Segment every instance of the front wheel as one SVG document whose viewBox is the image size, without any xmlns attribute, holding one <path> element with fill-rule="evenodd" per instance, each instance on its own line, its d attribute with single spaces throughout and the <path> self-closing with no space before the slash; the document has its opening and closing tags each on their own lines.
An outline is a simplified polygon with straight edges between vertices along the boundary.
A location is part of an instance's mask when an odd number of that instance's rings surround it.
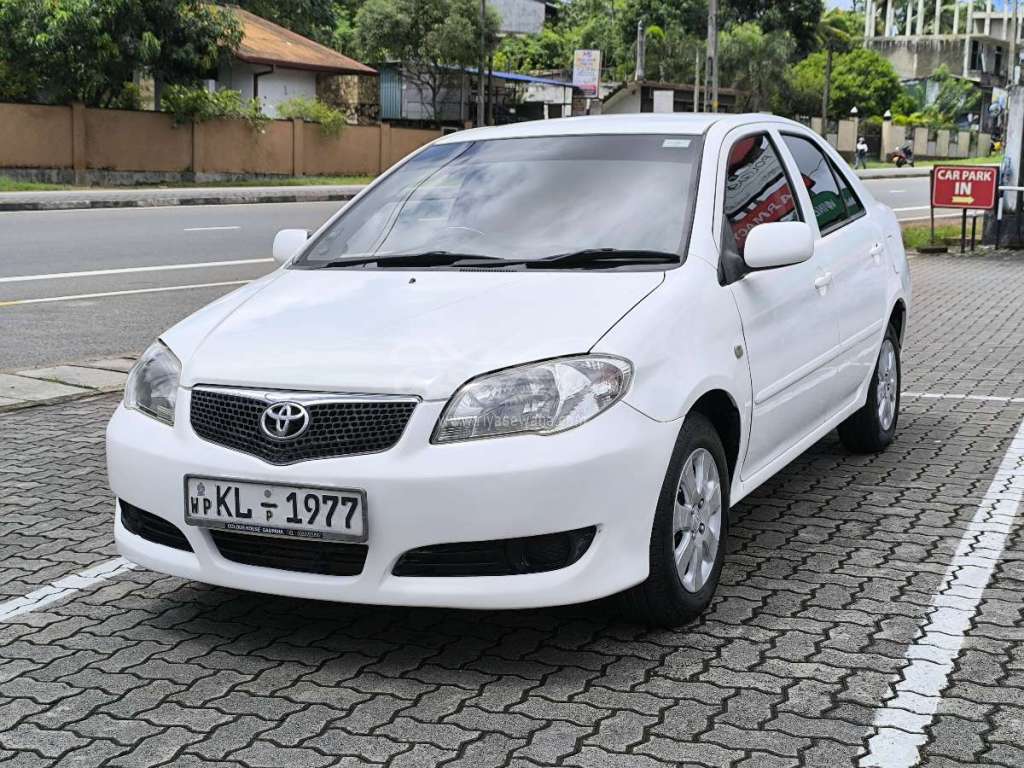
<svg viewBox="0 0 1024 768">
<path fill-rule="evenodd" d="M 686 623 L 701 613 L 710 603 L 718 583 L 723 562 L 728 525 L 729 497 L 729 474 L 724 450 L 717 432 L 705 416 L 694 413 L 686 418 L 672 455 L 655 514 L 649 550 L 650 565 L 649 578 L 623 595 L 628 613 L 646 624 L 670 627 Z"/>
<path fill-rule="evenodd" d="M 899 416 L 901 372 L 899 337 L 893 326 L 889 324 L 883 339 L 873 375 L 869 385 L 867 403 L 840 424 L 838 430 L 840 439 L 847 449 L 857 453 L 871 453 L 881 451 L 893 441 Z"/>
</svg>

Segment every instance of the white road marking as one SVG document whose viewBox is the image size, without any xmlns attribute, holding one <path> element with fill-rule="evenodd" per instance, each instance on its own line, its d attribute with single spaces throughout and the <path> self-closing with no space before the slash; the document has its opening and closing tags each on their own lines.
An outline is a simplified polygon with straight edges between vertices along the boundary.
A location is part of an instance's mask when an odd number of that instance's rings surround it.
<svg viewBox="0 0 1024 768">
<path fill-rule="evenodd" d="M 241 259 L 164 265 L 145 266 L 84 271 L 0 277 L 0 283 L 9 283 L 70 278 L 77 278 L 163 271 L 212 268 L 228 266 L 236 266 L 272 262 L 272 258 Z"/>
<path fill-rule="evenodd" d="M 950 393 L 929 393 L 904 391 L 900 394 L 904 397 L 926 399 L 945 399 L 964 400 L 985 401 L 1009 403 L 1024 403 L 1024 397 L 995 396 L 991 395 L 974 395 Z"/>
<path fill-rule="evenodd" d="M 89 589 L 101 582 L 137 567 L 123 558 L 118 557 L 87 569 L 79 573 L 64 577 L 46 586 L 20 597 L 12 599 L 0 604 L 0 621 L 6 621 L 46 606 L 78 592 Z"/>
<path fill-rule="evenodd" d="M 6 301 L 0 301 L 0 307 L 30 304 L 71 301 L 76 300 L 102 298 L 119 296 L 169 292 L 193 289 L 198 289 L 227 286 L 243 285 L 251 281 L 245 280 L 238 280 L 234 281 L 228 281 L 176 286 L 172 286 L 92 293 L 40 298 L 25 299 Z"/>
<path fill-rule="evenodd" d="M 187 232 L 210 231 L 237 230 L 242 228 L 239 226 L 209 226 L 207 227 L 200 227 L 184 228 L 183 231 Z"/>
<path fill-rule="evenodd" d="M 906 190 L 904 189 L 892 189 L 886 191 L 890 194 L 897 194 L 906 192 Z"/>
<path fill-rule="evenodd" d="M 932 722 L 965 636 L 975 617 L 985 589 L 1002 554 L 1024 496 L 1024 426 L 1022 422 L 972 519 L 968 524 L 920 631 L 920 637 L 909 646 L 906 655 L 907 662 L 893 688 L 894 696 L 875 711 L 873 734 L 868 741 L 868 752 L 860 761 L 861 767 L 911 768 L 919 763 L 919 750 L 926 741 L 926 730 Z"/>
<path fill-rule="evenodd" d="M 927 210 L 931 206 L 925 205 L 921 206 L 916 206 L 896 208 L 891 209 L 895 212 L 903 212 L 921 210 Z"/>
</svg>

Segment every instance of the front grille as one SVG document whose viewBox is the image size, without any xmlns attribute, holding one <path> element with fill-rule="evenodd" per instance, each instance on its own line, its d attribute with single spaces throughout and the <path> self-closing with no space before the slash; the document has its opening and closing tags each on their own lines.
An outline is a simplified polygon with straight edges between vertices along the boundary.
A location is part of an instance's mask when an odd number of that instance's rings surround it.
<svg viewBox="0 0 1024 768">
<path fill-rule="evenodd" d="M 208 441 L 258 457 L 272 464 L 284 465 L 302 461 L 385 451 L 395 445 L 402 435 L 415 407 L 415 401 L 405 400 L 324 401 L 306 405 L 309 415 L 309 425 L 306 431 L 296 438 L 288 440 L 273 440 L 260 427 L 261 415 L 272 402 L 261 397 L 199 389 L 194 389 L 191 400 L 191 424 L 197 435 Z"/>
<path fill-rule="evenodd" d="M 439 544 L 417 548 L 404 553 L 393 568 L 394 576 L 466 577 L 471 576 L 500 576 L 547 572 L 566 567 L 578 561 L 588 549 L 596 533 L 596 528 L 592 526 L 564 532 L 509 539 Z"/>
<path fill-rule="evenodd" d="M 126 530 L 154 543 L 190 552 L 194 550 L 178 527 L 169 521 L 140 509 L 124 501 L 119 499 L 118 503 L 120 508 L 122 524 Z"/>
<path fill-rule="evenodd" d="M 252 535 L 214 529 L 210 531 L 211 538 L 223 558 L 242 564 L 298 572 L 335 576 L 353 576 L 361 573 L 366 559 L 368 547 L 362 544 Z"/>
</svg>

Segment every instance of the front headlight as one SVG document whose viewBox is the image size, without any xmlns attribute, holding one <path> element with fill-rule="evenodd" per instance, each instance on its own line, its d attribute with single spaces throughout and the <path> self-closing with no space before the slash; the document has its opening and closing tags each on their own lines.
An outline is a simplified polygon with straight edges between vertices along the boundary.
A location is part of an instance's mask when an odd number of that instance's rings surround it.
<svg viewBox="0 0 1024 768">
<path fill-rule="evenodd" d="M 181 369 L 180 363 L 176 357 L 159 339 L 147 349 L 132 368 L 127 379 L 124 398 L 124 403 L 127 408 L 135 409 L 169 425 L 173 425 L 175 404 Z"/>
<path fill-rule="evenodd" d="M 432 442 L 443 443 L 525 433 L 548 435 L 568 430 L 591 419 L 618 401 L 627 391 L 632 375 L 632 364 L 621 358 L 602 355 L 585 355 L 538 362 L 488 374 L 469 381 L 455 393 L 443 412 L 435 429 Z"/>
</svg>

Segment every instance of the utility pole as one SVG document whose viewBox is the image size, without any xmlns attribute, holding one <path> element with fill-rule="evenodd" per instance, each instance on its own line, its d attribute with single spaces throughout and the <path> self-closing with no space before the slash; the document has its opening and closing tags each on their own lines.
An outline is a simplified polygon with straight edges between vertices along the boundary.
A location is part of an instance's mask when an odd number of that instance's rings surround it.
<svg viewBox="0 0 1024 768">
<path fill-rule="evenodd" d="M 1018 66 L 1017 39 L 1019 34 L 1018 25 L 1020 23 L 1018 13 L 1019 13 L 1018 0 L 1013 0 L 1013 13 L 1010 25 L 1009 57 L 1007 79 L 1011 86 L 1017 84 L 1017 79 L 1015 75 Z"/>
<path fill-rule="evenodd" d="M 695 56 L 694 89 L 693 96 L 693 112 L 701 112 L 700 94 L 701 92 L 700 84 L 701 64 L 701 55 L 698 47 Z"/>
<path fill-rule="evenodd" d="M 636 41 L 636 55 L 635 80 L 640 81 L 644 79 L 645 75 L 645 34 L 643 26 L 643 18 L 637 20 Z"/>
<path fill-rule="evenodd" d="M 719 102 L 719 78 L 717 57 L 718 51 L 718 21 L 717 17 L 718 7 L 718 0 L 708 0 L 707 48 L 707 62 L 705 70 L 706 81 L 709 87 L 705 91 L 705 103 L 707 107 L 708 90 L 710 93 L 710 108 L 705 111 L 718 112 Z"/>
<path fill-rule="evenodd" d="M 479 48 L 478 69 L 478 84 L 477 103 L 476 126 L 481 127 L 486 124 L 485 111 L 485 106 L 486 102 L 485 95 L 485 66 L 486 62 L 485 39 L 486 15 L 486 0 L 480 0 L 480 16 L 479 20 L 480 30 Z"/>
</svg>

